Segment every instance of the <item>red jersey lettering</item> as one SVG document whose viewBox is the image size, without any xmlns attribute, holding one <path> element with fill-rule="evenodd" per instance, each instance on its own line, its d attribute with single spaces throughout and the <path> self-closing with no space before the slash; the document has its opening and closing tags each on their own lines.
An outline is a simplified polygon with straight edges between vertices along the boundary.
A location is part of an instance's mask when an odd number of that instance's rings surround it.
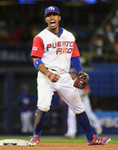
<svg viewBox="0 0 118 150">
<path fill-rule="evenodd" d="M 51 44 L 48 44 L 47 46 L 47 50 L 48 52 L 49 48 L 51 48 Z"/>
</svg>

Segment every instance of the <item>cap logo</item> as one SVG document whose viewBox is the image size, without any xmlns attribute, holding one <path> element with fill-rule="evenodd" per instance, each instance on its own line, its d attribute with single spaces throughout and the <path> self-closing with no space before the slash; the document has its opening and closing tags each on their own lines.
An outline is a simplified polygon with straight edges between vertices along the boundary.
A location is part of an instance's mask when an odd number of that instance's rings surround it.
<svg viewBox="0 0 118 150">
<path fill-rule="evenodd" d="M 47 9 L 54 11 L 55 9 L 55 8 L 51 6 Z"/>
</svg>

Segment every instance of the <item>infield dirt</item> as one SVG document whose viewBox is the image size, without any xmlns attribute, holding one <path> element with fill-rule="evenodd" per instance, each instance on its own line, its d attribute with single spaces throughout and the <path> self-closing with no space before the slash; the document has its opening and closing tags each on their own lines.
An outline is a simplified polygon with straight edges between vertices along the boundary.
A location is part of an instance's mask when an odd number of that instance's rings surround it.
<svg viewBox="0 0 118 150">
<path fill-rule="evenodd" d="M 0 150 L 118 150 L 118 144 L 114 144 L 110 143 L 103 146 L 90 147 L 85 143 L 40 143 L 39 145 L 35 147 L 23 146 L 13 146 L 9 145 L 5 146 L 0 146 Z"/>
</svg>

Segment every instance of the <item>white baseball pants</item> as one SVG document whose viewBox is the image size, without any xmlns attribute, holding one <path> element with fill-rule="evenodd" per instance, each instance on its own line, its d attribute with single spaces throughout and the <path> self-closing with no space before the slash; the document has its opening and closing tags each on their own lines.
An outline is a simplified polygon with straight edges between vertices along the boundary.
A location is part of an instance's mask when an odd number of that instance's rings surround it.
<svg viewBox="0 0 118 150">
<path fill-rule="evenodd" d="M 21 128 L 22 133 L 32 133 L 33 131 L 33 123 L 32 119 L 33 115 L 33 112 L 29 111 L 25 111 L 27 112 L 22 112 L 21 114 L 21 118 L 22 130 Z"/>
<path fill-rule="evenodd" d="M 54 91 L 57 91 L 62 100 L 66 103 L 75 114 L 79 114 L 83 112 L 84 112 L 85 109 L 83 103 L 81 101 L 80 95 L 78 89 L 73 86 L 74 82 L 71 77 L 69 73 L 58 74 L 62 77 L 58 80 L 58 81 L 54 83 L 49 80 L 45 75 L 40 72 L 38 72 L 37 84 L 39 85 L 37 86 L 38 92 L 38 98 L 37 107 L 42 111 L 47 112 L 50 108 L 52 97 L 54 93 Z M 52 71 L 55 73 L 58 73 L 56 72 Z"/>
<path fill-rule="evenodd" d="M 101 128 L 101 125 L 98 119 L 92 110 L 89 98 L 88 96 L 84 96 L 82 100 L 83 103 L 85 107 L 85 110 L 92 126 L 96 129 Z M 67 123 L 67 133 L 70 135 L 76 136 L 75 135 L 77 132 L 77 127 L 76 116 L 75 115 L 70 108 L 68 108 Z"/>
</svg>

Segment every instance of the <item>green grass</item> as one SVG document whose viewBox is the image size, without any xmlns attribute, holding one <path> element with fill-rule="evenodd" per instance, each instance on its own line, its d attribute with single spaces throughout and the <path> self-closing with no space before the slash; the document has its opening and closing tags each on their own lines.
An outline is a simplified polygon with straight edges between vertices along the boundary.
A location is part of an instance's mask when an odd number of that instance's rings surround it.
<svg viewBox="0 0 118 150">
<path fill-rule="evenodd" d="M 87 141 L 84 139 L 80 139 L 78 138 L 72 139 L 61 137 L 54 137 L 56 136 L 52 137 L 53 136 L 49 137 L 50 136 L 44 137 L 42 136 L 40 141 L 44 143 L 56 143 L 54 142 L 59 143 L 63 143 L 61 142 L 66 143 L 79 143 L 77 142 L 81 143 L 82 142 L 83 143 Z M 9 139 L 20 139 L 29 141 L 31 138 L 31 137 L 16 136 L 11 136 L 13 137 L 9 136 L 5 136 L 7 137 L 0 137 L 0 140 Z"/>
<path fill-rule="evenodd" d="M 56 143 L 85 143 L 86 141 L 86 139 L 81 139 L 77 138 L 75 139 L 70 139 L 62 137 L 44 137 L 46 138 L 42 138 L 41 141 L 42 142 Z"/>
<path fill-rule="evenodd" d="M 49 137 L 50 136 L 43 137 L 43 135 L 40 141 L 40 142 L 45 143 L 86 143 L 86 139 L 82 137 L 82 138 L 69 139 L 64 137 L 54 137 L 56 136 L 52 137 L 53 136 Z M 7 137 L 4 136 L 2 137 L 0 137 L 0 140 L 7 139 L 20 139 L 29 141 L 31 137 L 26 136 L 22 137 L 24 136 L 11 136 L 13 137 L 9 136 L 5 136 Z M 118 140 L 114 139 L 111 139 L 113 140 L 109 143 L 118 143 Z"/>
</svg>

